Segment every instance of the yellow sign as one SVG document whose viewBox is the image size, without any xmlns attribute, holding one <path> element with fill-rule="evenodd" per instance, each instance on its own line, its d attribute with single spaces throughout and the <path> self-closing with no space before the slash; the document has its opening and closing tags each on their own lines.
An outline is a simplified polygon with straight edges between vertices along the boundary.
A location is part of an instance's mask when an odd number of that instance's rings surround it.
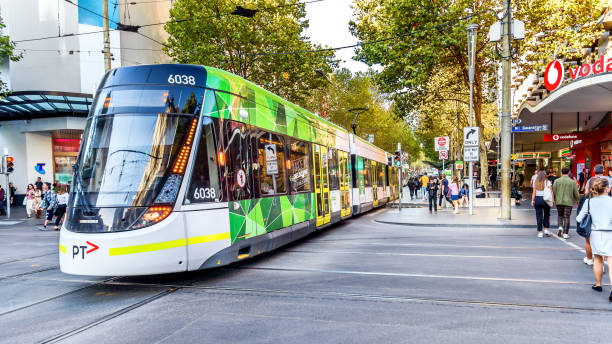
<svg viewBox="0 0 612 344">
<path fill-rule="evenodd" d="M 516 160 L 517 158 L 517 154 L 511 154 L 511 160 Z"/>
</svg>

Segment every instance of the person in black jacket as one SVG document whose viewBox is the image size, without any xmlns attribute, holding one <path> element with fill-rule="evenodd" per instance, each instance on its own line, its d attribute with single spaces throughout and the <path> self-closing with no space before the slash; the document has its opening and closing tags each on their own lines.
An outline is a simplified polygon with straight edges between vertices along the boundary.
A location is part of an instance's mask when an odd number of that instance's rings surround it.
<svg viewBox="0 0 612 344">
<path fill-rule="evenodd" d="M 410 199 L 412 200 L 414 199 L 415 191 L 414 185 L 414 181 L 411 177 L 410 179 L 409 177 L 407 185 L 410 193 Z"/>
<path fill-rule="evenodd" d="M 429 212 L 432 213 L 432 203 L 433 205 L 433 209 L 436 214 L 437 214 L 437 200 L 438 202 L 437 196 L 439 188 L 439 184 L 438 181 L 435 176 L 432 176 L 429 181 L 427 185 L 426 190 L 428 195 L 429 203 Z"/>
</svg>

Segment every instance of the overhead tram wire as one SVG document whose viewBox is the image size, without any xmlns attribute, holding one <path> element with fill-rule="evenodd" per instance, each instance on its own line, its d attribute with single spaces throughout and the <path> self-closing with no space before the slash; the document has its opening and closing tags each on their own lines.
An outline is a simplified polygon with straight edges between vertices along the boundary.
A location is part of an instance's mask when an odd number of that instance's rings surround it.
<svg viewBox="0 0 612 344">
<path fill-rule="evenodd" d="M 120 31 L 133 32 L 154 42 L 165 47 L 169 47 L 165 43 L 161 42 L 138 31 L 139 26 L 126 25 L 119 22 L 113 20 L 103 15 L 89 9 L 74 2 L 70 0 L 64 0 L 64 1 L 93 14 L 111 22 L 117 25 L 118 27 L 116 30 Z M 118 28 L 123 26 L 123 30 Z"/>
</svg>

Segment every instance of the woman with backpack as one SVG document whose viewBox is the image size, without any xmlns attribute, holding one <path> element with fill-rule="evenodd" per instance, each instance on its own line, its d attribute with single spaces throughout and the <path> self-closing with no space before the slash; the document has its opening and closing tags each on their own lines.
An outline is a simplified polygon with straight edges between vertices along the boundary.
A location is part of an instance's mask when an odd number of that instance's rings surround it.
<svg viewBox="0 0 612 344">
<path fill-rule="evenodd" d="M 531 203 L 536 212 L 536 216 L 538 237 L 541 238 L 545 235 L 550 236 L 549 226 L 550 228 L 550 211 L 553 204 L 548 204 L 545 198 L 554 200 L 554 197 L 552 189 L 552 183 L 547 178 L 545 171 L 541 170 L 538 174 L 534 182 Z M 542 228 L 544 228 L 544 234 L 542 232 Z"/>
<path fill-rule="evenodd" d="M 590 198 L 585 201 L 576 219 L 578 223 L 582 222 L 589 214 L 591 218 L 591 230 L 589 239 L 592 252 L 594 256 L 593 272 L 596 282 L 591 288 L 599 292 L 603 291 L 601 283 L 603 271 L 603 257 L 607 257 L 608 266 L 612 266 L 612 211 L 612 197 L 608 196 L 610 189 L 610 183 L 605 178 L 596 178 L 592 179 L 589 186 Z M 609 301 L 612 302 L 612 291 L 609 297 Z M 610 280 L 612 284 L 612 275 L 610 275 Z"/>
</svg>

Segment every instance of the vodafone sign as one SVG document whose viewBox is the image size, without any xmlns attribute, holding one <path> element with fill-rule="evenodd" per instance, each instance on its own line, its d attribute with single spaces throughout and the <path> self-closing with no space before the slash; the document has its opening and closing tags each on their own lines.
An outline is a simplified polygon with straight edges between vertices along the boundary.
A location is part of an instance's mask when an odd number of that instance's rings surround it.
<svg viewBox="0 0 612 344">
<path fill-rule="evenodd" d="M 598 74 L 612 71 L 612 58 L 605 59 L 603 54 L 597 61 L 591 64 L 585 64 L 569 69 L 569 73 L 572 80 L 575 80 L 581 77 L 586 77 L 592 74 Z M 547 65 L 544 76 L 544 83 L 547 90 L 552 91 L 559 87 L 563 81 L 564 77 L 564 69 L 563 65 L 560 61 L 554 60 Z"/>
<path fill-rule="evenodd" d="M 567 141 L 571 141 L 580 139 L 582 137 L 578 134 L 544 134 L 543 137 L 543 141 L 546 142 Z"/>
<path fill-rule="evenodd" d="M 548 91 L 552 91 L 560 86 L 564 78 L 564 69 L 563 65 L 560 61 L 554 60 L 547 65 L 544 76 L 544 82 L 545 86 Z"/>
</svg>

